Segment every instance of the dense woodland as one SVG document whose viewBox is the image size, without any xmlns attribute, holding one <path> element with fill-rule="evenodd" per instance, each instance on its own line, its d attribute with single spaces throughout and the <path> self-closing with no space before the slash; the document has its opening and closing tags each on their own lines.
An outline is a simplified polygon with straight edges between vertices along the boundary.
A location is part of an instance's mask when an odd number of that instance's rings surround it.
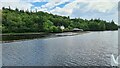
<svg viewBox="0 0 120 68">
<path fill-rule="evenodd" d="M 35 32 L 55 32 L 70 31 L 74 28 L 84 29 L 82 30 L 87 31 L 96 31 L 113 30 L 117 30 L 118 28 L 118 26 L 114 23 L 113 19 L 111 22 L 103 21 L 105 20 L 96 19 L 92 19 L 90 20 L 78 18 L 70 19 L 70 17 L 54 15 L 53 14 L 40 11 L 36 12 L 29 12 L 27 9 L 26 11 L 17 9 L 17 8 L 14 10 L 9 7 L 10 8 L 7 8 L 3 7 L 2 10 L 2 32 L 5 33 L 18 33 Z M 61 31 L 60 26 L 64 26 L 65 28 L 63 31 L 62 29 Z"/>
</svg>

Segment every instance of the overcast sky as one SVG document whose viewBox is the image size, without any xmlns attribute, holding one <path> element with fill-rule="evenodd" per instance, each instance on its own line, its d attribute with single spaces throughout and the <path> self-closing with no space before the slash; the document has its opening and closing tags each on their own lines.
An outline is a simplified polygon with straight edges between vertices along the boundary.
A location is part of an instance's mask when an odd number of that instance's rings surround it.
<svg viewBox="0 0 120 68">
<path fill-rule="evenodd" d="M 4 6 L 5 7 L 11 6 L 11 8 L 15 9 L 16 7 L 20 9 L 27 10 L 27 9 L 35 11 L 36 8 L 38 11 L 42 11 L 54 14 L 65 16 L 70 16 L 72 18 L 79 17 L 85 19 L 98 18 L 109 21 L 114 20 L 117 24 L 118 20 L 118 0 L 0 0 L 0 7 Z"/>
</svg>

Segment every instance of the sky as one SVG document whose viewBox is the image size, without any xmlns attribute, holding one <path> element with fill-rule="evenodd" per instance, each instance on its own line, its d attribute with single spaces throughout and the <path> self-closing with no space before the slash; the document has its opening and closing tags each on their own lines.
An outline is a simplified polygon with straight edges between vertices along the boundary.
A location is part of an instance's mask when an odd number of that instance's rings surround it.
<svg viewBox="0 0 120 68">
<path fill-rule="evenodd" d="M 76 18 L 91 19 L 99 18 L 103 20 L 110 21 L 114 20 L 116 24 L 117 22 L 118 24 L 118 0 L 0 0 L 0 8 L 4 7 L 2 6 L 7 7 L 9 6 L 13 9 L 18 8 L 23 10 L 27 10 L 27 9 L 31 11 L 31 10 L 34 11 L 37 9 L 37 11 L 42 11 L 58 15 L 65 16 L 70 16 L 70 18 Z"/>
</svg>

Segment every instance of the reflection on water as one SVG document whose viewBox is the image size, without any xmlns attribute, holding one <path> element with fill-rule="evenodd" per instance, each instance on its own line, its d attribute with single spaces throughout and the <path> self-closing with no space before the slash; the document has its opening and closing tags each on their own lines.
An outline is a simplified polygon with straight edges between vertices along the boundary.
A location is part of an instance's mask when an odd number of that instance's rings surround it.
<svg viewBox="0 0 120 68">
<path fill-rule="evenodd" d="M 3 34 L 2 37 L 2 42 L 5 43 L 19 41 L 21 41 L 34 39 L 38 39 L 51 38 L 56 37 L 67 36 L 71 36 L 80 34 L 89 33 L 89 31 L 85 31 L 83 32 L 71 32 L 57 33 L 35 33 L 31 34 L 33 33 L 29 33 L 23 34 L 25 33 L 21 34 L 23 33 L 19 34 Z M 0 36 L 1 36 L 1 35 L 0 34 Z M 1 40 L 0 39 L 0 41 L 1 41 Z"/>
<path fill-rule="evenodd" d="M 118 51 L 118 31 L 105 31 L 103 32 L 92 32 L 81 35 L 70 36 L 58 37 L 53 38 L 37 39 L 24 41 L 8 43 L 3 43 L 3 65 L 6 66 L 42 66 L 78 66 L 80 65 L 85 66 L 87 65 L 92 66 L 97 66 L 101 65 L 102 66 L 106 66 L 110 65 L 110 55 L 113 54 L 116 56 L 117 56 Z"/>
</svg>

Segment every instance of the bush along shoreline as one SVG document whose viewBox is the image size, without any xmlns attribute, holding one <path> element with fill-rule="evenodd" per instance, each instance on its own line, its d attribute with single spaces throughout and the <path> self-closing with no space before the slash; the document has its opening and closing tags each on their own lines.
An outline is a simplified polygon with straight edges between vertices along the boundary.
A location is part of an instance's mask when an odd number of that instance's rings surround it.
<svg viewBox="0 0 120 68">
<path fill-rule="evenodd" d="M 55 15 L 50 13 L 39 11 L 34 12 L 26 10 L 27 11 L 21 10 L 20 10 L 17 8 L 14 10 L 9 7 L 10 8 L 7 8 L 3 7 L 2 10 L 2 25 L 0 25 L 0 28 L 2 28 L 2 33 L 30 33 L 28 32 L 33 33 L 37 33 L 41 32 L 50 33 L 58 33 L 66 31 L 67 33 L 67 31 L 71 31 L 75 28 L 81 29 L 85 31 L 103 31 L 114 30 L 118 30 L 118 26 L 113 20 L 110 22 L 105 21 L 100 19 L 93 19 L 89 20 L 80 18 L 76 18 L 72 19 L 68 16 L 63 16 Z M 65 29 L 61 29 L 61 26 L 65 27 L 63 28 Z"/>
</svg>

